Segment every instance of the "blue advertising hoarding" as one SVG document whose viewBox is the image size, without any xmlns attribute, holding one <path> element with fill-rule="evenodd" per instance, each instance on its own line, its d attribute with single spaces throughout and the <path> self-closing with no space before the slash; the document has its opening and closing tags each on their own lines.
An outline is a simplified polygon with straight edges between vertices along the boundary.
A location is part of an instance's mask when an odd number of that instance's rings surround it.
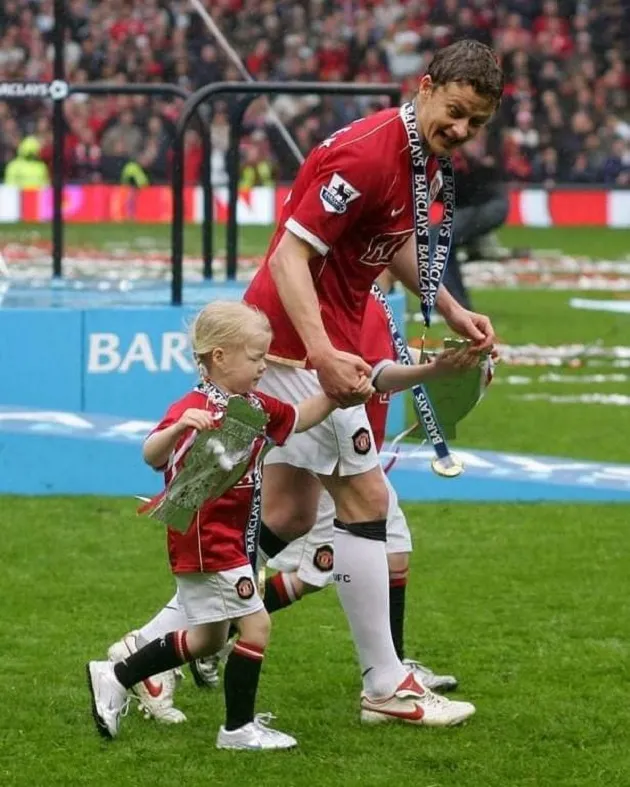
<svg viewBox="0 0 630 787">
<path fill-rule="evenodd" d="M 131 307 L 114 305 L 100 308 L 1 308 L 0 316 L 0 406 L 25 406 L 135 418 L 159 419 L 169 404 L 188 390 L 196 382 L 196 372 L 188 344 L 186 326 L 204 301 L 197 305 L 179 308 L 164 305 Z M 393 398 L 387 432 L 392 435 L 402 430 L 405 421 L 402 397 Z M 205 289 L 204 299 L 240 298 L 244 289 L 241 285 L 219 286 Z M 396 293 L 390 300 L 400 326 L 404 325 L 405 297 Z"/>
</svg>

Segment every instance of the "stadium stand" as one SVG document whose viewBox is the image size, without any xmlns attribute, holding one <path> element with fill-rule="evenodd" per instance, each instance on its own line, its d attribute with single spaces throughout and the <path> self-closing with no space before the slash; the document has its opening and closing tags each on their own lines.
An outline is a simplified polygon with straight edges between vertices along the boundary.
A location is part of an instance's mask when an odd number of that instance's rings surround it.
<svg viewBox="0 0 630 787">
<path fill-rule="evenodd" d="M 498 151 L 506 181 L 513 183 L 630 185 L 630 63 L 626 44 L 630 39 L 630 4 L 616 0 L 407 0 L 347 0 L 343 2 L 279 0 L 214 0 L 208 5 L 215 20 L 256 79 L 356 81 L 363 84 L 398 80 L 409 94 L 435 48 L 462 37 L 475 37 L 495 46 L 504 64 L 508 83 L 500 115 L 488 138 Z M 187 1 L 68 0 L 65 52 L 68 81 L 171 82 L 192 90 L 211 81 L 240 79 Z M 67 180 L 78 183 L 116 183 L 127 177 L 137 184 L 168 182 L 170 164 L 169 147 L 179 102 L 135 97 L 87 97 L 78 95 L 64 102 L 68 132 L 64 160 Z M 0 82 L 14 80 L 46 81 L 52 79 L 52 0 L 5 0 L 0 9 Z M 280 97 L 273 104 L 304 152 L 337 128 L 381 106 L 371 98 Z M 254 103 L 247 114 L 244 139 L 245 183 L 292 180 L 297 163 L 267 120 L 267 107 L 263 99 Z M 0 181 L 24 138 L 33 137 L 39 142 L 39 158 L 49 165 L 52 153 L 50 103 L 35 100 L 9 104 L 0 101 Z M 229 107 L 219 102 L 212 119 L 213 175 L 215 182 L 224 181 Z M 186 181 L 192 184 L 199 181 L 201 166 L 200 138 L 193 128 L 186 139 Z"/>
</svg>

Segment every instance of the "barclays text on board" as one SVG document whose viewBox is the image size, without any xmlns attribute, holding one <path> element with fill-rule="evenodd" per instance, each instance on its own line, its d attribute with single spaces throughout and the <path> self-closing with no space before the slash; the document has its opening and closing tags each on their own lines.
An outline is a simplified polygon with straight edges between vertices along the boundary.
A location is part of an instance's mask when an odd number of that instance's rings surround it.
<svg viewBox="0 0 630 787">
<path fill-rule="evenodd" d="M 150 373 L 171 372 L 178 369 L 191 375 L 195 370 L 191 354 L 187 335 L 182 332 L 168 331 L 155 338 L 144 332 L 135 333 L 130 341 L 124 342 L 118 334 L 110 332 L 92 333 L 88 337 L 87 374 L 127 373 L 130 369 L 138 367 Z"/>
</svg>

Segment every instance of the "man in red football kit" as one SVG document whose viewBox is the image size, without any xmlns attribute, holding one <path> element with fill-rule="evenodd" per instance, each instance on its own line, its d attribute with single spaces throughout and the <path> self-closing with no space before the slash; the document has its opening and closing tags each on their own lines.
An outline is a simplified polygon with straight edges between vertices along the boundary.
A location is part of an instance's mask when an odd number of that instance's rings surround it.
<svg viewBox="0 0 630 787">
<path fill-rule="evenodd" d="M 419 207 L 412 198 L 412 149 L 408 118 L 393 108 L 361 120 L 335 134 L 311 152 L 296 179 L 264 263 L 247 290 L 245 300 L 267 313 L 274 331 L 268 369 L 260 383 L 261 390 L 294 402 L 321 390 L 349 405 L 361 378 L 372 371 L 359 354 L 362 319 L 372 282 L 386 266 L 415 294 L 422 295 L 418 275 L 419 252 L 413 235 Z M 263 517 L 266 527 L 279 537 L 291 538 L 308 531 L 314 522 L 319 494 L 318 476 L 336 503 L 334 577 L 342 605 L 350 623 L 363 674 L 362 717 L 418 721 L 426 693 L 397 657 L 389 630 L 388 575 L 385 549 L 388 496 L 364 406 L 355 406 L 343 411 L 270 453 L 263 491 Z M 436 156 L 447 156 L 474 136 L 491 118 L 500 100 L 504 79 L 492 50 L 476 41 L 460 41 L 438 52 L 420 82 L 414 116 L 426 155 L 427 204 L 434 200 L 442 188 L 442 176 Z M 489 318 L 463 309 L 441 285 L 435 303 L 451 330 L 469 339 L 481 352 L 492 347 L 495 337 Z"/>
</svg>

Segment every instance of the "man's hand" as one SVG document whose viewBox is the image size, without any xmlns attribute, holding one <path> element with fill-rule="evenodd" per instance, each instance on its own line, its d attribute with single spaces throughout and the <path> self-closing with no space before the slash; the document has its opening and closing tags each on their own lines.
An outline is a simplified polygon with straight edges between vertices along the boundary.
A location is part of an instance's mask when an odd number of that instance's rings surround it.
<svg viewBox="0 0 630 787">
<path fill-rule="evenodd" d="M 472 348 L 478 351 L 491 350 L 496 340 L 495 332 L 489 317 L 465 309 L 458 304 L 450 309 L 447 314 L 443 314 L 445 321 L 452 330 L 462 337 L 472 341 Z"/>
<path fill-rule="evenodd" d="M 362 388 L 363 379 L 371 376 L 371 367 L 360 357 L 347 352 L 332 349 L 320 357 L 311 358 L 311 362 L 317 373 L 322 388 L 327 395 L 344 406 L 363 403 L 364 399 L 359 392 Z"/>
</svg>

